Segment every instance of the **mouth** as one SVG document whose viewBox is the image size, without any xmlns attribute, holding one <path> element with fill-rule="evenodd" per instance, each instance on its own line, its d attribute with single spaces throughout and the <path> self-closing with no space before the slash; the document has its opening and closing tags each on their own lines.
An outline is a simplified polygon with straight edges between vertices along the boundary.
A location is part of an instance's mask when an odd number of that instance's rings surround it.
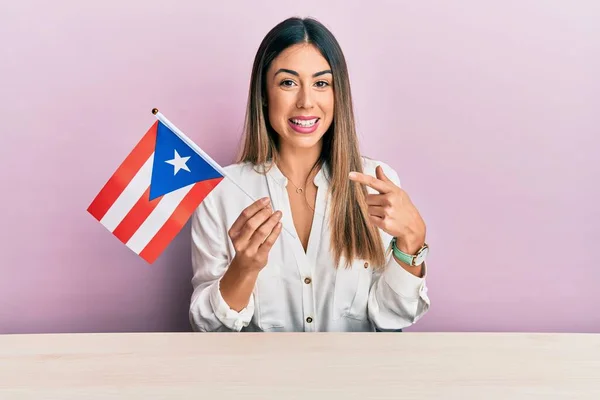
<svg viewBox="0 0 600 400">
<path fill-rule="evenodd" d="M 319 118 L 315 117 L 314 118 L 308 119 L 291 118 L 289 121 L 294 124 L 303 127 L 311 127 L 318 122 Z"/>
<path fill-rule="evenodd" d="M 297 132 L 305 134 L 314 132 L 318 126 L 320 118 L 316 117 L 304 117 L 300 118 L 289 118 L 288 122 L 291 128 Z"/>
</svg>

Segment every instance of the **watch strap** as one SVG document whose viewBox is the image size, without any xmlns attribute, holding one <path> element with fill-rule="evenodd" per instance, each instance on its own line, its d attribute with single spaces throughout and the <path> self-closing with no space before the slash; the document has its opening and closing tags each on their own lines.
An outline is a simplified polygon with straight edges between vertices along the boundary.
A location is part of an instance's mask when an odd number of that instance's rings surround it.
<svg viewBox="0 0 600 400">
<path fill-rule="evenodd" d="M 392 238 L 392 249 L 394 254 L 400 261 L 405 263 L 411 266 L 413 266 L 413 261 L 416 256 L 410 255 L 399 250 L 397 246 L 396 245 L 396 238 Z"/>
</svg>

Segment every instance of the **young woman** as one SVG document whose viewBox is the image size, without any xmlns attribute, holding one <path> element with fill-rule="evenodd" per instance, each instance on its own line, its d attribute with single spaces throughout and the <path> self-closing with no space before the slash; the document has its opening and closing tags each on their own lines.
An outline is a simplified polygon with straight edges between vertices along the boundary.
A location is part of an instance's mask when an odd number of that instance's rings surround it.
<svg viewBox="0 0 600 400">
<path fill-rule="evenodd" d="M 401 187 L 397 173 L 386 164 L 361 156 L 356 135 L 348 71 L 342 51 L 330 31 L 313 19 L 290 18 L 277 25 L 266 35 L 257 52 L 252 71 L 246 117 L 244 147 L 236 163 L 225 167 L 227 175 L 258 201 L 253 201 L 228 179 L 221 182 L 201 203 L 192 218 L 193 293 L 190 306 L 190 321 L 195 331 L 374 331 L 399 330 L 416 322 L 428 311 L 430 303 L 425 283 L 425 225 L 418 211 Z"/>
</svg>

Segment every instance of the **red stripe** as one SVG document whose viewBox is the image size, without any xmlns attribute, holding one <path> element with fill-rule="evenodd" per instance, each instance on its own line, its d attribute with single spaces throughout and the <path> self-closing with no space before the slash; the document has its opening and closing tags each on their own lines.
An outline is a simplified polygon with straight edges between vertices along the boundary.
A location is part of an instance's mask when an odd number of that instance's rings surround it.
<svg viewBox="0 0 600 400">
<path fill-rule="evenodd" d="M 224 178 L 220 177 L 196 183 L 194 186 L 183 199 L 171 216 L 141 252 L 140 256 L 149 263 L 153 263 L 174 238 L 180 231 L 189 219 L 191 215 L 198 206 L 204 199 Z"/>
<path fill-rule="evenodd" d="M 106 213 L 140 169 L 154 151 L 155 147 L 158 122 L 157 120 L 150 128 L 115 172 L 107 182 L 86 210 L 90 213 L 99 221 L 103 218 Z"/>
<path fill-rule="evenodd" d="M 121 242 L 126 243 L 133 235 L 159 203 L 162 198 L 162 196 L 149 201 L 150 187 L 148 187 L 144 193 L 115 229 L 113 233 Z"/>
</svg>

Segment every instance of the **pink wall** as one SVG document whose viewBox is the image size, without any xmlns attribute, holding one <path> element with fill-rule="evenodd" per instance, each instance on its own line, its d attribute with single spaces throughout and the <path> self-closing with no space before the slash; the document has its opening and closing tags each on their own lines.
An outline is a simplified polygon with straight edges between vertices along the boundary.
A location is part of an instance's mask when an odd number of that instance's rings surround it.
<svg viewBox="0 0 600 400">
<path fill-rule="evenodd" d="M 56 2 L 11 1 L 0 9 L 0 113 L 2 124 L 0 213 L 3 226 L 0 244 L 0 332 L 46 332 L 188 330 L 187 309 L 191 288 L 189 232 L 181 233 L 155 265 L 148 266 L 113 237 L 85 211 L 89 202 L 154 120 L 149 110 L 156 106 L 221 164 L 231 163 L 240 134 L 252 58 L 261 38 L 275 23 L 293 14 L 316 16 L 332 28 L 343 46 L 349 63 L 364 154 L 389 162 L 400 173 L 404 186 L 423 213 L 429 227 L 431 312 L 412 330 L 495 331 L 557 331 L 600 332 L 600 264 L 596 252 L 600 238 L 600 161 L 600 23 L 600 6 L 593 0 L 575 2 L 555 1 L 369 2 L 369 9 L 357 1 L 244 2 L 227 12 L 228 2 L 121 1 L 84 2 L 63 0 Z"/>
</svg>

